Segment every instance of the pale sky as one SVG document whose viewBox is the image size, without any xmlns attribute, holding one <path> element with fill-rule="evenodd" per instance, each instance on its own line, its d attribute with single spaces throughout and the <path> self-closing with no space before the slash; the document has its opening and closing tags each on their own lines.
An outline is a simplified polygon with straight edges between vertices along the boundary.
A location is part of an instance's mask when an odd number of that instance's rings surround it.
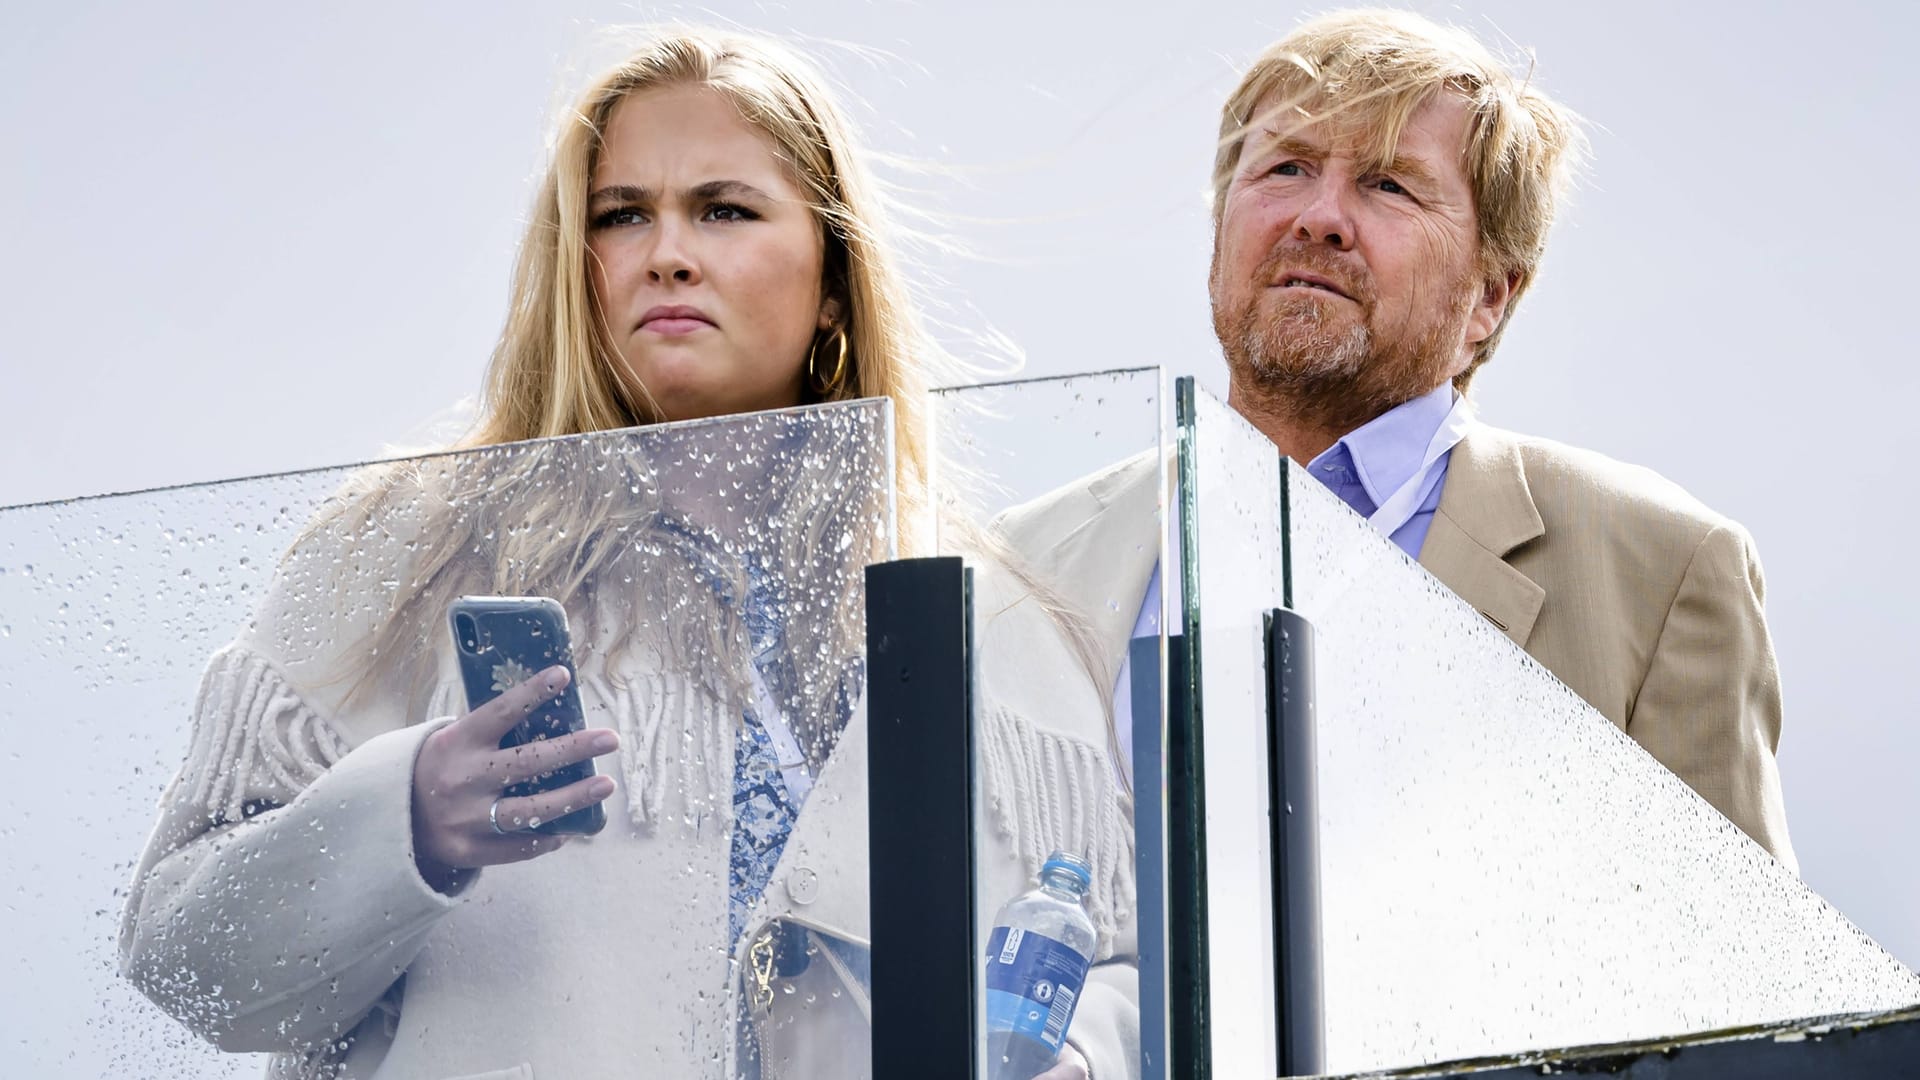
<svg viewBox="0 0 1920 1080">
<path fill-rule="evenodd" d="M 556 100 L 619 48 L 598 35 L 607 26 L 685 16 L 793 35 L 831 68 L 876 148 L 931 168 L 893 172 L 973 255 L 923 257 L 919 281 L 968 336 L 993 328 L 1025 350 L 1027 375 L 1158 363 L 1225 391 L 1206 312 L 1207 176 L 1217 110 L 1240 64 L 1315 8 L 1260 4 L 834 3 L 659 6 L 607 3 L 344 3 L 326 5 L 55 3 L 13 6 L 0 21 L 0 326 L 6 424 L 0 428 L 0 505 L 337 464 L 422 438 L 428 422 L 474 391 L 503 312 L 508 271 Z M 1919 818 L 1920 692 L 1910 674 L 1920 636 L 1920 585 L 1901 538 L 1920 535 L 1909 472 L 1920 451 L 1911 403 L 1920 386 L 1911 333 L 1920 215 L 1906 196 L 1920 167 L 1911 108 L 1920 86 L 1909 56 L 1920 18 L 1908 3 L 1511 3 L 1410 5 L 1536 56 L 1535 79 L 1591 121 L 1594 161 L 1499 354 L 1477 383 L 1483 418 L 1653 467 L 1752 530 L 1763 560 L 1787 703 L 1780 759 L 1793 838 L 1806 880 L 1909 964 L 1920 963 L 1920 853 L 1906 831 Z"/>
</svg>

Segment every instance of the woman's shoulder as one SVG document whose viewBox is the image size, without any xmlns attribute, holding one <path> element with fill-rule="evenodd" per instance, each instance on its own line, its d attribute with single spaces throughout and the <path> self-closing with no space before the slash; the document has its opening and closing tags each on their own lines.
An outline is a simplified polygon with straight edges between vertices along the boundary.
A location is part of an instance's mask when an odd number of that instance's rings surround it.
<svg viewBox="0 0 1920 1080">
<path fill-rule="evenodd" d="M 376 462 L 350 470 L 336 488 L 319 503 L 289 554 L 311 551 L 330 555 L 329 548 L 364 546 L 371 540 L 383 547 L 389 540 L 404 543 L 417 541 L 437 505 L 445 505 L 447 484 L 427 458 Z"/>
<path fill-rule="evenodd" d="M 273 666 L 302 694 L 323 702 L 331 696 L 324 689 L 341 681 L 342 673 L 355 671 L 420 574 L 440 497 L 415 462 L 388 462 L 355 470 L 322 502 L 282 556 L 250 622 L 238 633 L 235 644 Z"/>
</svg>

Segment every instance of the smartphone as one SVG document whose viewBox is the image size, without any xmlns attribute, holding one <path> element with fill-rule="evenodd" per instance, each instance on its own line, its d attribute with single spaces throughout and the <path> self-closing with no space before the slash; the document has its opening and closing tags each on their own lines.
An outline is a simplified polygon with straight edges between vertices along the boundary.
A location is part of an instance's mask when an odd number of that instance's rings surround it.
<svg viewBox="0 0 1920 1080">
<path fill-rule="evenodd" d="M 569 630 L 563 607 L 555 600 L 544 597 L 475 596 L 458 598 L 449 607 L 449 618 L 470 711 L 477 708 L 548 667 L 561 663 L 574 676 Z M 570 734 L 586 727 L 575 680 L 570 680 L 563 693 L 537 707 L 499 741 L 502 749 Z M 505 788 L 504 796 L 517 797 L 551 791 L 596 775 L 594 760 L 590 758 Z M 596 803 L 534 827 L 532 831 L 545 834 L 590 834 L 599 832 L 607 821 L 603 805 Z"/>
</svg>

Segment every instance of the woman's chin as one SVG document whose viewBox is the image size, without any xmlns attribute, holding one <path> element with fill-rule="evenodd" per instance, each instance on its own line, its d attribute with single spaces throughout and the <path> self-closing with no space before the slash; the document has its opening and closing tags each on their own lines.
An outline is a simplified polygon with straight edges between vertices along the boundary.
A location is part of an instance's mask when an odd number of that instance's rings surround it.
<svg viewBox="0 0 1920 1080">
<path fill-rule="evenodd" d="M 798 401 L 786 401 L 777 397 L 743 397 L 737 394 L 713 393 L 674 393 L 655 390 L 654 398 L 665 420 L 669 422 L 717 418 L 798 405 Z"/>
<path fill-rule="evenodd" d="M 721 367 L 710 360 L 676 357 L 661 363 L 649 363 L 638 375 L 665 420 L 672 421 L 703 419 L 794 406 L 802 403 L 800 386 L 751 387 L 742 385 L 744 380 L 726 375 Z"/>
</svg>

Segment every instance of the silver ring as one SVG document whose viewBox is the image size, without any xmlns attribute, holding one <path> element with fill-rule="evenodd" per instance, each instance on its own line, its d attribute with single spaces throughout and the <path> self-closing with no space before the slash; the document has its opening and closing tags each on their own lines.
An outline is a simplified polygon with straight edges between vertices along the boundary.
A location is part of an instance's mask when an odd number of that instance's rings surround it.
<svg viewBox="0 0 1920 1080">
<path fill-rule="evenodd" d="M 496 798 L 490 806 L 489 813 L 489 821 L 494 833 L 501 835 L 514 835 L 514 831 L 502 828 L 497 818 L 497 813 L 500 802 L 507 796 L 503 795 Z"/>
</svg>

